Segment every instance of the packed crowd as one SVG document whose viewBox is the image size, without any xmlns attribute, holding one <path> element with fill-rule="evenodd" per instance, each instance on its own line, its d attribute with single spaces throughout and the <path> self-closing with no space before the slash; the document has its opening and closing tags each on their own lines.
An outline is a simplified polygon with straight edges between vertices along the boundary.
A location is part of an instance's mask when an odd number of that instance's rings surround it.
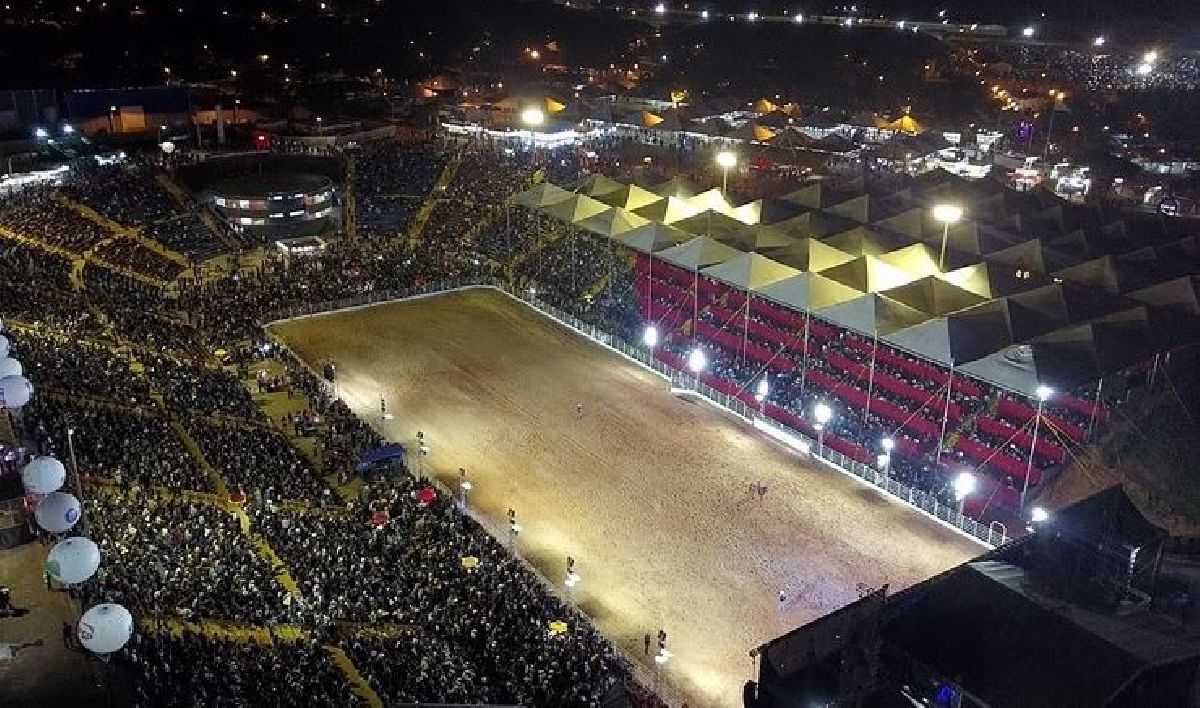
<svg viewBox="0 0 1200 708">
<path fill-rule="evenodd" d="M 404 234 L 424 199 L 431 192 L 447 161 L 444 151 L 432 144 L 404 145 L 388 142 L 363 147 L 356 155 L 354 178 L 356 217 L 360 235 L 371 237 Z"/>
</svg>

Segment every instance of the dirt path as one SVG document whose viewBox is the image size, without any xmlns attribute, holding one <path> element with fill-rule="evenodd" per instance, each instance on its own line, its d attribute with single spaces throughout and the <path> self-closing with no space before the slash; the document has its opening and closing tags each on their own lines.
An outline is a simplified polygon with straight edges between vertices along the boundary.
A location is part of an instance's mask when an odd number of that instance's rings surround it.
<svg viewBox="0 0 1200 708">
<path fill-rule="evenodd" d="M 857 598 L 856 585 L 905 587 L 980 553 L 982 548 L 844 475 L 809 464 L 709 406 L 672 397 L 664 381 L 496 292 L 474 291 L 286 323 L 274 329 L 310 363 L 329 357 L 337 361 L 342 395 L 356 411 L 398 441 L 410 443 L 419 427 L 431 448 L 428 464 L 442 480 L 455 484 L 459 467 L 465 467 L 474 486 L 469 505 L 497 521 L 512 507 L 522 528 L 518 547 L 551 579 L 563 578 L 567 555 L 575 557 L 582 580 L 574 597 L 613 641 L 641 657 L 643 635 L 666 627 L 673 656 L 663 677 L 695 705 L 738 706 L 742 683 L 752 675 L 749 648 Z M 762 503 L 751 499 L 748 486 L 757 481 L 769 489 Z M 396 417 L 384 423 L 378 413 L 381 394 Z"/>
</svg>

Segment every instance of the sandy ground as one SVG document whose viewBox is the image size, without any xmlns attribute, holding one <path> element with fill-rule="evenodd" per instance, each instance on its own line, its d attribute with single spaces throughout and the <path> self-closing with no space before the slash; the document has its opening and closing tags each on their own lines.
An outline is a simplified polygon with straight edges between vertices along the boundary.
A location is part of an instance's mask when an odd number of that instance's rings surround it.
<svg viewBox="0 0 1200 708">
<path fill-rule="evenodd" d="M 337 361 L 341 394 L 353 408 L 394 440 L 411 443 L 420 428 L 431 448 L 427 467 L 445 482 L 456 484 L 458 467 L 465 467 L 473 484 L 469 505 L 500 529 L 507 508 L 516 509 L 520 551 L 561 587 L 567 556 L 574 556 L 582 581 L 573 591 L 574 599 L 613 641 L 643 661 L 643 635 L 665 627 L 673 657 L 661 676 L 673 694 L 682 693 L 692 706 L 740 706 L 742 683 L 754 674 L 749 649 L 857 598 L 857 585 L 905 587 L 979 554 L 981 547 L 847 476 L 802 459 L 709 405 L 672 396 L 664 380 L 494 291 L 473 291 L 284 323 L 274 328 L 310 364 L 329 357 Z M 756 481 L 769 487 L 762 503 L 751 499 L 748 486 Z M 380 396 L 386 396 L 393 421 L 380 419 Z"/>
</svg>

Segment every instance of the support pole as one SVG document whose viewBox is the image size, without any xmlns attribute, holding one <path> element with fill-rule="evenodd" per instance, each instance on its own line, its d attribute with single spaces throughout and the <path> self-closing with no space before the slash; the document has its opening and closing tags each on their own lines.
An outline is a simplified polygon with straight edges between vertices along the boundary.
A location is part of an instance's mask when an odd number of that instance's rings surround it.
<svg viewBox="0 0 1200 708">
<path fill-rule="evenodd" d="M 951 397 L 955 362 L 952 357 L 951 362 L 950 371 L 948 379 L 943 417 L 941 425 L 935 461 L 935 468 L 940 467 L 940 460 L 943 453 L 945 439 L 948 426 L 948 419 Z"/>
</svg>

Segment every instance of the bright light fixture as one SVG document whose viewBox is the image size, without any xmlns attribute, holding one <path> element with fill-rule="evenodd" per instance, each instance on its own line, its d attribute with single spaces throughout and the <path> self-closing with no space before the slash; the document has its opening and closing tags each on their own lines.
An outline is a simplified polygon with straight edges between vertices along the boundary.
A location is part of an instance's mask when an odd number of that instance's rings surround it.
<svg viewBox="0 0 1200 708">
<path fill-rule="evenodd" d="M 700 373 L 707 367 L 707 357 L 701 348 L 695 348 L 689 354 L 687 362 L 689 369 L 694 373 Z"/>
<path fill-rule="evenodd" d="M 939 204 L 933 207 L 932 213 L 935 220 L 948 224 L 955 223 L 961 219 L 963 215 L 963 211 L 961 207 L 951 204 Z"/>
<path fill-rule="evenodd" d="M 1022 35 L 1027 38 L 1034 36 L 1035 29 L 1031 26 L 1028 27 L 1025 27 L 1022 31 Z"/>
<path fill-rule="evenodd" d="M 1035 392 L 1038 399 L 1043 402 L 1053 397 L 1054 391 L 1051 387 L 1044 385 L 1039 385 Z"/>
<path fill-rule="evenodd" d="M 894 449 L 895 445 L 895 441 L 889 437 L 884 437 L 881 442 L 882 448 L 889 453 Z"/>
<path fill-rule="evenodd" d="M 534 127 L 543 125 L 545 121 L 545 113 L 540 109 L 535 107 L 531 107 L 523 110 L 521 114 L 522 123 L 528 126 Z"/>
<path fill-rule="evenodd" d="M 963 471 L 958 474 L 954 481 L 954 491 L 956 500 L 961 500 L 969 496 L 975 491 L 976 485 L 976 478 L 971 472 Z"/>
<path fill-rule="evenodd" d="M 716 156 L 716 163 L 724 169 L 730 169 L 736 166 L 737 162 L 737 155 L 731 151 L 726 150 L 719 152 Z"/>
<path fill-rule="evenodd" d="M 659 332 L 656 326 L 650 325 L 645 328 L 642 339 L 643 343 L 648 347 L 656 347 L 659 341 Z"/>
<path fill-rule="evenodd" d="M 1041 506 L 1036 506 L 1031 509 L 1031 521 L 1035 523 L 1040 523 L 1046 521 L 1049 517 L 1049 512 Z"/>
<path fill-rule="evenodd" d="M 764 378 L 759 380 L 757 385 L 756 394 L 759 400 L 763 400 L 768 396 L 769 390 L 769 384 L 767 379 Z"/>
<path fill-rule="evenodd" d="M 822 402 L 817 404 L 814 408 L 814 414 L 817 421 L 824 426 L 832 417 L 833 412 L 829 405 Z"/>
</svg>

